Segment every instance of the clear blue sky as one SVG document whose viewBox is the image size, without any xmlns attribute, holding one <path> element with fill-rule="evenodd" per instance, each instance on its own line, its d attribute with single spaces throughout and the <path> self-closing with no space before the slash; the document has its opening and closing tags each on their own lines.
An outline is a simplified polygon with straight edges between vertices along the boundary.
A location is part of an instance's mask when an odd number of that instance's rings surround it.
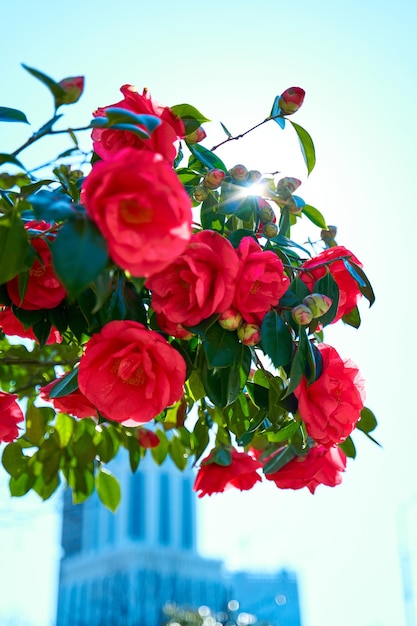
<svg viewBox="0 0 417 626">
<path fill-rule="evenodd" d="M 357 434 L 358 458 L 348 466 L 343 485 L 335 489 L 319 488 L 314 496 L 298 492 L 281 492 L 266 484 L 247 494 L 229 492 L 201 503 L 201 550 L 212 556 L 222 556 L 232 567 L 291 567 L 299 573 L 305 626 L 405 626 L 397 532 L 400 507 L 416 498 L 415 443 L 417 433 L 415 401 L 415 279 L 414 260 L 416 212 L 413 188 L 416 166 L 417 123 L 416 110 L 417 6 L 414 1 L 356 0 L 346 3 L 304 0 L 292 4 L 280 0 L 192 2 L 164 0 L 147 4 L 129 0 L 112 3 L 74 0 L 69 4 L 20 0 L 18 8 L 2 8 L 0 105 L 24 109 L 34 126 L 43 122 L 51 102 L 48 93 L 19 66 L 22 61 L 56 78 L 86 74 L 86 94 L 69 119 L 81 124 L 95 107 L 117 102 L 122 83 L 145 86 L 164 104 L 188 102 L 200 108 L 209 119 L 222 121 L 233 133 L 244 130 L 268 115 L 274 96 L 293 84 L 306 89 L 305 104 L 295 120 L 308 129 L 316 143 L 318 165 L 300 191 L 305 200 L 320 209 L 339 230 L 338 241 L 359 256 L 376 290 L 377 302 L 371 311 L 362 305 L 362 330 L 338 327 L 325 334 L 341 355 L 355 359 L 367 379 L 368 403 L 381 423 L 376 435 L 385 447 L 382 451 Z M 1 515 L 0 615 L 31 615 L 30 625 L 42 626 L 53 613 L 58 535 L 54 504 L 38 507 L 35 500 L 10 503 L 3 494 L 5 514 Z M 228 146 L 218 154 L 231 166 L 238 162 L 269 171 L 292 165 L 288 174 L 306 179 L 300 157 L 285 154 L 297 140 L 271 124 L 246 142 Z M 6 152 L 26 137 L 26 129 L 13 126 L 13 137 L 3 124 L 0 130 L 0 152 Z M 29 566 L 41 558 L 43 575 L 29 576 Z M 214 136 L 218 128 L 208 124 L 207 131 Z M 29 610 L 34 597 L 39 608 Z M 14 528 L 4 529 L 7 518 Z M 417 542 L 417 531 L 414 527 L 414 550 Z"/>
</svg>

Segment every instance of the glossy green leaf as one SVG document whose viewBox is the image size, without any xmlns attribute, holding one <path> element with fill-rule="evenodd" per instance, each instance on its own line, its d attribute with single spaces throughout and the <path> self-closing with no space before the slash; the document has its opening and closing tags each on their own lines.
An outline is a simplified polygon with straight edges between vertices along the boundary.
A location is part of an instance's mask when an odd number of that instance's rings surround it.
<svg viewBox="0 0 417 626">
<path fill-rule="evenodd" d="M 155 433 L 158 437 L 160 442 L 157 447 L 151 449 L 151 453 L 154 460 L 160 466 L 165 460 L 168 454 L 169 448 L 169 442 L 167 437 L 164 431 L 160 429 L 156 429 Z"/>
<path fill-rule="evenodd" d="M 104 268 L 108 260 L 107 245 L 105 240 L 95 225 L 88 219 L 78 219 L 70 222 L 66 222 L 59 232 L 51 247 L 54 267 L 57 274 L 67 291 L 70 297 L 75 298 L 95 279 Z"/>
<path fill-rule="evenodd" d="M 327 229 L 327 225 L 324 217 L 319 210 L 309 204 L 305 204 L 302 209 L 302 212 L 313 224 L 322 229 Z"/>
<path fill-rule="evenodd" d="M 183 471 L 186 467 L 188 462 L 186 453 L 185 448 L 178 437 L 173 437 L 169 443 L 169 453 L 177 468 Z"/>
<path fill-rule="evenodd" d="M 277 367 L 285 365 L 291 361 L 293 348 L 293 344 L 291 332 L 280 315 L 276 310 L 270 310 L 265 316 L 261 328 L 261 338 L 263 350 L 270 358 L 273 364 Z"/>
<path fill-rule="evenodd" d="M 324 327 L 325 326 L 331 323 L 334 319 L 337 312 L 339 301 L 339 288 L 331 273 L 327 268 L 326 274 L 315 282 L 312 292 L 327 295 L 332 300 L 332 304 L 329 310 L 323 315 L 316 320 L 320 321 Z"/>
<path fill-rule="evenodd" d="M 342 321 L 346 324 L 351 326 L 357 329 L 358 328 L 360 327 L 361 321 L 360 313 L 358 307 L 356 306 L 353 310 L 346 314 L 342 317 Z"/>
<path fill-rule="evenodd" d="M 299 334 L 299 341 L 292 363 L 290 373 L 290 382 L 285 395 L 288 396 L 297 388 L 300 383 L 302 378 L 305 374 L 308 358 L 308 339 L 305 327 L 300 327 Z"/>
<path fill-rule="evenodd" d="M 13 108 L 5 107 L 0 106 L 0 122 L 19 122 L 29 124 L 26 115 L 21 111 Z M 6 161 L 9 162 L 11 161 Z"/>
<path fill-rule="evenodd" d="M 221 159 L 215 154 L 206 148 L 199 144 L 189 144 L 188 147 L 190 151 L 194 156 L 198 160 L 209 169 L 220 169 L 227 173 L 227 168 Z"/>
<path fill-rule="evenodd" d="M 18 216 L 15 211 L 14 211 L 0 217 L 0 284 L 7 282 L 15 276 L 21 271 L 26 268 L 26 259 L 31 247 L 22 221 Z"/>
<path fill-rule="evenodd" d="M 225 133 L 229 138 L 232 137 L 232 134 L 222 122 L 220 122 L 222 128 Z"/>
<path fill-rule="evenodd" d="M 74 391 L 78 390 L 78 368 L 74 368 L 72 371 L 66 374 L 55 383 L 49 394 L 52 399 L 62 397 L 68 395 Z"/>
<path fill-rule="evenodd" d="M 40 445 L 44 438 L 48 421 L 52 420 L 55 415 L 54 410 L 48 407 L 37 407 L 31 403 L 26 410 L 26 431 L 25 436 L 32 444 Z"/>
<path fill-rule="evenodd" d="M 236 400 L 239 394 L 241 386 L 240 373 L 240 369 L 239 365 L 234 365 L 229 367 L 217 368 L 209 368 L 205 359 L 202 369 L 202 381 L 207 395 L 216 406 L 223 408 L 227 406 Z"/>
<path fill-rule="evenodd" d="M 145 127 L 149 133 L 152 133 L 162 122 L 160 118 L 153 115 L 141 114 L 137 114 L 125 108 L 113 107 L 107 107 L 105 110 L 105 114 L 108 120 L 109 126 L 113 127 L 117 124 L 137 124 Z"/>
<path fill-rule="evenodd" d="M 197 129 L 202 123 L 211 121 L 203 115 L 200 111 L 193 106 L 188 104 L 178 104 L 180 105 L 175 105 L 170 108 L 175 114 L 181 118 L 186 126 L 186 134 L 190 133 Z M 198 125 L 194 127 L 190 125 L 187 126 L 187 122 L 190 120 L 195 120 Z"/>
<path fill-rule="evenodd" d="M 288 120 L 292 125 L 296 132 L 299 140 L 301 149 L 306 166 L 307 166 L 308 174 L 310 174 L 314 167 L 316 162 L 315 150 L 313 141 L 311 137 L 307 131 L 299 125 L 292 121 L 293 120 Z"/>
<path fill-rule="evenodd" d="M 225 330 L 215 323 L 206 333 L 203 343 L 203 347 L 207 356 L 208 366 L 211 368 L 216 368 L 227 367 L 239 361 L 242 353 L 242 345 L 239 340 L 236 333 Z"/>
<path fill-rule="evenodd" d="M 10 494 L 15 497 L 20 497 L 26 494 L 33 486 L 36 477 L 32 474 L 27 472 L 23 472 L 23 473 L 16 477 L 11 476 L 9 484 Z"/>
<path fill-rule="evenodd" d="M 282 427 L 277 430 L 276 429 L 269 431 L 266 434 L 269 442 L 280 443 L 290 439 L 301 427 L 300 423 L 296 421 L 293 421 L 288 424 Z"/>
<path fill-rule="evenodd" d="M 3 452 L 2 457 L 2 463 L 7 472 L 13 477 L 17 477 L 25 470 L 27 462 L 27 458 L 23 455 L 23 451 L 21 445 L 17 442 L 13 442 L 6 445 Z"/>
<path fill-rule="evenodd" d="M 98 472 L 96 476 L 96 490 L 101 501 L 110 511 L 115 512 L 119 505 L 121 497 L 121 492 L 118 480 L 106 469 L 102 468 Z"/>
<path fill-rule="evenodd" d="M 57 222 L 68 219 L 75 219 L 77 216 L 77 211 L 70 197 L 65 194 L 53 191 L 43 189 L 32 195 L 29 195 L 28 200 L 32 205 L 35 216 L 38 220 L 44 220 L 48 222 Z"/>
<path fill-rule="evenodd" d="M 375 301 L 375 295 L 372 288 L 370 281 L 361 267 L 355 263 L 350 259 L 343 259 L 345 265 L 347 269 L 352 276 L 356 281 L 361 292 L 364 297 L 367 298 L 370 304 L 368 305 L 372 306 Z"/>
<path fill-rule="evenodd" d="M 265 464 L 263 468 L 264 474 L 273 474 L 278 471 L 297 456 L 294 450 L 290 447 L 286 447 L 279 452 L 274 454 Z"/>
<path fill-rule="evenodd" d="M 368 408 L 364 407 L 361 412 L 360 418 L 356 425 L 356 428 L 366 433 L 372 432 L 377 426 L 377 421 L 375 416 L 373 412 Z"/>
<path fill-rule="evenodd" d="M 22 64 L 22 67 L 29 72 L 32 76 L 38 80 L 47 87 L 53 96 L 56 108 L 57 108 L 60 100 L 65 97 L 66 92 L 64 88 L 58 83 L 45 74 L 39 71 L 24 64 Z"/>
<path fill-rule="evenodd" d="M 353 441 L 351 437 L 349 436 L 343 443 L 339 444 L 339 446 L 346 455 L 347 457 L 355 459 L 356 455 L 356 449 Z"/>
<path fill-rule="evenodd" d="M 55 428 L 58 434 L 60 448 L 65 448 L 71 440 L 73 432 L 75 427 L 74 418 L 64 413 L 58 413 L 55 424 Z"/>
</svg>

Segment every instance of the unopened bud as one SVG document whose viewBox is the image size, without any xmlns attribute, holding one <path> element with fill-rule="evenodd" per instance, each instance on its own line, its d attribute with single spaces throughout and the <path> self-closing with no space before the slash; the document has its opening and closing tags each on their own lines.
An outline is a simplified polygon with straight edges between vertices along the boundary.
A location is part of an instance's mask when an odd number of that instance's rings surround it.
<svg viewBox="0 0 417 626">
<path fill-rule="evenodd" d="M 194 199 L 198 202 L 203 202 L 208 196 L 208 192 L 206 188 L 202 185 L 198 185 L 195 189 L 193 195 Z"/>
<path fill-rule="evenodd" d="M 244 323 L 237 331 L 238 337 L 243 344 L 249 346 L 253 346 L 259 343 L 261 339 L 261 331 L 259 326 L 255 324 Z"/>
<path fill-rule="evenodd" d="M 294 198 L 291 197 L 287 202 L 286 206 L 287 206 L 289 213 L 293 215 L 301 215 L 302 211 L 302 206 L 298 206 L 294 199 Z"/>
<path fill-rule="evenodd" d="M 248 172 L 247 168 L 243 165 L 242 164 L 238 164 L 229 170 L 229 173 L 232 179 L 237 182 L 243 182 L 247 180 L 248 176 Z"/>
<path fill-rule="evenodd" d="M 331 226 L 329 225 L 326 231 L 326 229 L 321 230 L 321 238 L 325 243 L 331 242 L 334 240 L 337 234 L 337 227 L 335 226 Z"/>
<path fill-rule="evenodd" d="M 250 182 L 252 184 L 258 183 L 261 180 L 262 176 L 261 172 L 257 170 L 250 170 L 248 173 L 248 182 Z"/>
<path fill-rule="evenodd" d="M 293 320 L 298 324 L 304 326 L 309 325 L 313 318 L 313 314 L 309 307 L 304 304 L 300 304 L 293 308 L 291 312 Z"/>
<path fill-rule="evenodd" d="M 216 189 L 220 186 L 223 181 L 225 177 L 225 171 L 216 168 L 211 170 L 206 174 L 204 178 L 203 185 L 207 188 L 212 190 Z"/>
<path fill-rule="evenodd" d="M 278 233 L 278 229 L 277 225 L 271 222 L 265 223 L 262 229 L 262 233 L 265 237 L 270 239 L 271 238 L 275 237 Z"/>
<path fill-rule="evenodd" d="M 303 300 L 303 304 L 307 306 L 311 311 L 314 318 L 318 318 L 325 314 L 330 308 L 332 304 L 332 299 L 327 296 L 323 294 L 313 293 L 306 296 Z"/>
<path fill-rule="evenodd" d="M 206 133 L 203 127 L 201 125 L 199 128 L 184 137 L 185 141 L 189 144 L 195 144 L 200 142 L 206 138 Z"/>
<path fill-rule="evenodd" d="M 303 102 L 305 96 L 305 92 L 302 88 L 298 87 L 290 87 L 284 91 L 281 95 L 279 99 L 278 104 L 281 110 L 282 114 L 289 115 L 295 113 L 301 106 Z"/>
<path fill-rule="evenodd" d="M 260 208 L 259 213 L 259 217 L 262 224 L 266 224 L 272 222 L 274 222 L 273 221 L 275 217 L 275 212 L 267 201 L 263 200 L 262 205 Z"/>
<path fill-rule="evenodd" d="M 80 98 L 83 92 L 84 88 L 84 76 L 77 76 L 75 77 L 68 77 L 60 81 L 59 84 L 66 92 L 64 96 L 58 96 L 57 100 L 57 104 L 71 104 L 77 102 Z"/>
<path fill-rule="evenodd" d="M 277 186 L 277 193 L 283 193 L 287 192 L 288 194 L 292 194 L 301 184 L 301 180 L 291 177 L 284 177 L 278 181 Z"/>
<path fill-rule="evenodd" d="M 241 313 L 232 307 L 222 313 L 218 321 L 221 327 L 226 330 L 233 331 L 237 330 L 242 323 L 243 319 Z"/>
<path fill-rule="evenodd" d="M 154 432 L 144 428 L 138 428 L 138 441 L 140 446 L 146 449 L 153 448 L 157 447 L 160 442 L 159 437 Z"/>
</svg>

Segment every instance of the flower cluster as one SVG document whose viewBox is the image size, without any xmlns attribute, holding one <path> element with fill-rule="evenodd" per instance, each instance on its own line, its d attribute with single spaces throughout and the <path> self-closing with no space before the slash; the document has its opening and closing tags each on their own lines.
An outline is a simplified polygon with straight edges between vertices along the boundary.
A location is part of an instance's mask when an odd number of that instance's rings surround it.
<svg viewBox="0 0 417 626">
<path fill-rule="evenodd" d="M 351 434 L 356 427 L 368 434 L 377 423 L 365 405 L 364 381 L 356 365 L 323 342 L 324 326 L 341 321 L 356 328 L 361 324 L 357 304 L 363 294 L 372 305 L 374 295 L 361 263 L 351 251 L 335 242 L 336 227 L 328 227 L 322 214 L 296 194 L 302 180 L 265 174 L 239 163 L 228 168 L 217 154 L 222 145 L 255 130 L 259 124 L 236 137 L 227 131 L 225 140 L 210 150 L 201 143 L 208 137 L 202 125 L 209 121 L 192 105 L 165 106 L 130 85 L 122 86 L 122 100 L 96 109 L 88 126 L 67 132 L 91 131 L 92 154 L 81 153 L 78 145 L 58 157 L 48 178 L 38 178 L 36 170 L 1 176 L 0 235 L 8 249 L 8 263 L 0 262 L 0 308 L 1 350 L 5 353 L 4 389 L 1 393 L 0 439 L 13 445 L 14 454 L 5 451 L 3 462 L 11 477 L 11 491 L 20 496 L 31 488 L 47 499 L 63 477 L 73 490 L 74 501 L 83 501 L 95 487 L 104 503 L 114 509 L 117 490 L 106 469 L 106 489 L 101 489 L 100 473 L 121 446 L 128 450 L 133 472 L 149 449 L 159 464 L 168 456 L 183 470 L 190 458 L 199 465 L 194 487 L 201 497 L 230 488 L 251 489 L 263 476 L 281 488 L 307 488 L 313 493 L 318 485 L 339 485 L 347 456 L 355 456 Z M 24 67 L 52 91 L 55 107 L 54 117 L 11 155 L 2 155 L 3 165 L 20 169 L 20 152 L 46 135 L 66 132 L 55 128 L 57 108 L 78 101 L 85 85 L 82 76 L 55 81 L 35 69 Z M 274 131 L 292 125 L 301 143 L 308 174 L 316 162 L 311 136 L 290 118 L 302 106 L 305 94 L 301 87 L 291 87 L 275 98 L 270 115 L 262 123 L 273 122 Z M 291 240 L 291 230 L 302 217 L 318 228 L 314 244 L 304 247 Z M 30 357 L 7 340 L 10 335 L 35 340 Z M 24 112 L 2 107 L 3 121 L 27 122 Z M 17 424 L 24 419 L 16 400 L 27 398 L 28 415 L 25 432 L 19 437 Z M 78 151 L 79 163 L 68 165 L 66 159 Z"/>
</svg>

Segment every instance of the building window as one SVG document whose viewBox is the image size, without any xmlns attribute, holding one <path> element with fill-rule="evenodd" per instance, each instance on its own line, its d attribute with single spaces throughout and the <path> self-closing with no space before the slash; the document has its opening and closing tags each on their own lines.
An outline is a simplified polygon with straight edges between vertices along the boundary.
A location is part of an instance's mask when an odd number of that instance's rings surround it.
<svg viewBox="0 0 417 626">
<path fill-rule="evenodd" d="M 134 539 L 141 540 L 145 539 L 146 531 L 145 505 L 146 497 L 146 488 L 145 477 L 143 473 L 137 472 L 131 476 L 130 489 L 130 504 L 129 527 L 129 534 Z"/>
<path fill-rule="evenodd" d="M 170 494 L 169 475 L 163 472 L 160 476 L 159 505 L 159 534 L 158 538 L 161 545 L 169 545 L 171 540 L 170 512 L 171 512 Z"/>
</svg>

